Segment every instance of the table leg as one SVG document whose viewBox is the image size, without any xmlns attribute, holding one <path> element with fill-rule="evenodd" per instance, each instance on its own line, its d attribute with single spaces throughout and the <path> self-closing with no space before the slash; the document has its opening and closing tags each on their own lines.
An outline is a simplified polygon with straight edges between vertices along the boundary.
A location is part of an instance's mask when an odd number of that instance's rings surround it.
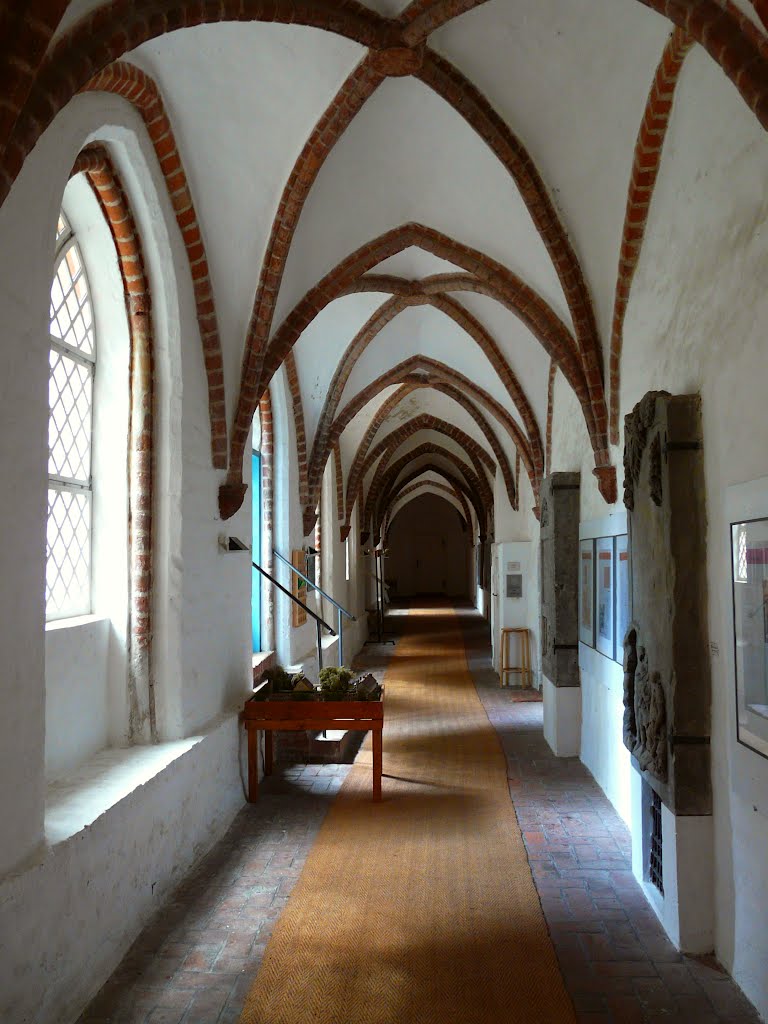
<svg viewBox="0 0 768 1024">
<path fill-rule="evenodd" d="M 247 729 L 248 780 L 248 802 L 257 802 L 259 791 L 258 762 L 258 732 L 254 729 Z"/>
<path fill-rule="evenodd" d="M 265 776 L 271 776 L 273 767 L 273 733 L 271 729 L 265 729 L 264 734 L 265 763 L 264 768 L 264 772 Z"/>
<path fill-rule="evenodd" d="M 382 798 L 382 729 L 373 729 L 373 798 L 374 802 L 380 802 Z"/>
</svg>

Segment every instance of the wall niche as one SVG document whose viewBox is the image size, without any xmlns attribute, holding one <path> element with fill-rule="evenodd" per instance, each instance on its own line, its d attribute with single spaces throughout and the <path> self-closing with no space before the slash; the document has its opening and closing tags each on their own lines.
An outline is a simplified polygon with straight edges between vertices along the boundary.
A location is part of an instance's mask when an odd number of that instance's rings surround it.
<svg viewBox="0 0 768 1024">
<path fill-rule="evenodd" d="M 540 496 L 540 506 L 542 642 L 542 671 L 555 687 L 574 687 L 579 685 L 578 652 L 578 575 L 580 496 L 580 473 L 553 473 L 542 481 Z"/>
<path fill-rule="evenodd" d="M 624 637 L 624 741 L 639 772 L 675 815 L 708 815 L 712 808 L 710 768 L 711 687 L 707 631 L 706 526 L 701 410 L 699 395 L 673 396 L 665 392 L 649 392 L 625 418 L 624 493 L 632 555 L 631 621 Z"/>
</svg>

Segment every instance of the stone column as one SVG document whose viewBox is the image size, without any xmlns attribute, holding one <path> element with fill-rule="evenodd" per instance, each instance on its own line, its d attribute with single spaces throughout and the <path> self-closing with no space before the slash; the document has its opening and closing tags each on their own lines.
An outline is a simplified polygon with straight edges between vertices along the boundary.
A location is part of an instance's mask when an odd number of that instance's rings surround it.
<svg viewBox="0 0 768 1024">
<path fill-rule="evenodd" d="M 631 558 L 631 622 L 624 639 L 624 737 L 637 777 L 633 830 L 642 833 L 632 864 L 673 941 L 690 952 L 707 952 L 713 944 L 712 841 L 712 797 L 710 771 L 710 719 L 711 693 L 707 619 L 706 520 L 700 396 L 672 396 L 665 392 L 649 392 L 625 419 L 624 502 L 627 508 Z M 650 818 L 648 808 L 654 792 L 662 802 L 663 894 L 648 878 Z"/>
<path fill-rule="evenodd" d="M 580 493 L 580 473 L 552 473 L 543 480 L 540 492 L 542 684 L 544 703 L 544 736 L 557 756 L 575 756 L 580 750 L 581 714 L 581 695 L 578 662 L 578 572 Z"/>
</svg>

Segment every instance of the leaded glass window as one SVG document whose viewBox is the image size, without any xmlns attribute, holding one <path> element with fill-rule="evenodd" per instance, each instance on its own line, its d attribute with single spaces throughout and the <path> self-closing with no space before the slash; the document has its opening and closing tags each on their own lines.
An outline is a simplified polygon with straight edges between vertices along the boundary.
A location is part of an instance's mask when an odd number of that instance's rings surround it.
<svg viewBox="0 0 768 1024">
<path fill-rule="evenodd" d="M 92 489 L 91 466 L 93 393 L 96 353 L 94 322 L 87 277 L 76 239 L 62 211 L 56 229 L 56 256 L 50 300 L 49 323 L 50 344 L 49 357 L 48 500 L 46 567 L 46 616 L 50 619 L 89 613 L 91 609 L 91 545 Z"/>
</svg>

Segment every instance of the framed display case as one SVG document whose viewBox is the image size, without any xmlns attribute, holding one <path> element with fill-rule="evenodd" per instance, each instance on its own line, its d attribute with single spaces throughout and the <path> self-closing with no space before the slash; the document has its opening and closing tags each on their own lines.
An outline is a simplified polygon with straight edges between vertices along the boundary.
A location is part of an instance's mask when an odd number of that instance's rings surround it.
<svg viewBox="0 0 768 1024">
<path fill-rule="evenodd" d="M 580 540 L 579 561 L 579 641 L 591 647 L 595 647 L 595 618 L 594 595 L 594 553 L 595 543 L 592 539 Z"/>
<path fill-rule="evenodd" d="M 736 725 L 738 742 L 768 758 L 768 515 L 763 518 L 731 523 L 731 548 L 735 675 L 736 689 Z"/>
<path fill-rule="evenodd" d="M 602 537 L 595 541 L 595 589 L 596 612 L 595 616 L 596 636 L 595 648 L 610 659 L 614 659 L 614 537 Z"/>
<path fill-rule="evenodd" d="M 624 651 L 624 639 L 630 620 L 630 560 L 628 536 L 624 534 L 614 538 L 615 596 L 615 652 L 614 659 L 623 665 Z"/>
</svg>

